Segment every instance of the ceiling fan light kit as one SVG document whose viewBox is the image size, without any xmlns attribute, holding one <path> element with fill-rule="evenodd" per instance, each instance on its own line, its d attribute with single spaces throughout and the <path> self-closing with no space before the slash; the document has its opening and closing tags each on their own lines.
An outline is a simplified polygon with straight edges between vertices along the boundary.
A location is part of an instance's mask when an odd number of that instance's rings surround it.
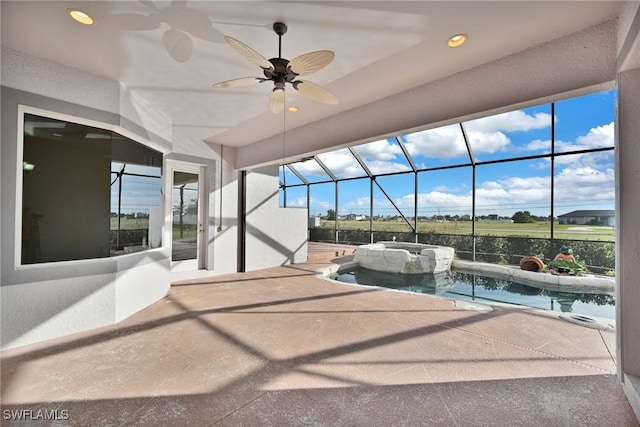
<svg viewBox="0 0 640 427">
<path fill-rule="evenodd" d="M 281 57 L 282 37 L 287 31 L 287 26 L 281 22 L 275 22 L 272 28 L 279 38 L 278 58 L 267 59 L 255 50 L 232 37 L 226 36 L 225 41 L 248 61 L 262 69 L 264 77 L 247 77 L 220 82 L 214 85 L 215 88 L 223 88 L 245 86 L 268 81 L 272 81 L 274 86 L 268 97 L 270 109 L 274 113 L 278 113 L 283 110 L 285 103 L 285 92 L 287 83 L 307 98 L 316 101 L 329 104 L 337 104 L 338 100 L 334 95 L 322 86 L 307 80 L 298 80 L 299 76 L 311 74 L 327 66 L 335 57 L 334 51 L 326 50 L 315 51 L 298 56 L 290 61 Z"/>
</svg>

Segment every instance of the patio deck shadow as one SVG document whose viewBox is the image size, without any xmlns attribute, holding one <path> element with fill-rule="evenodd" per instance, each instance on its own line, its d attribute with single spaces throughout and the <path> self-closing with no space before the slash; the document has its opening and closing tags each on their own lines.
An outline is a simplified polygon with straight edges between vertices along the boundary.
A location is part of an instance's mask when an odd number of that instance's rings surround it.
<svg viewBox="0 0 640 427">
<path fill-rule="evenodd" d="M 2 425 L 136 425 L 253 426 L 258 425 L 475 426 L 479 425 L 562 426 L 584 425 L 639 426 L 615 376 L 613 332 L 585 328 L 530 310 L 498 306 L 493 312 L 476 312 L 456 307 L 451 301 L 429 296 L 349 286 L 315 278 L 314 271 L 326 264 L 315 262 L 176 283 L 170 296 L 116 325 L 3 352 L 1 356 L 2 402 Z M 19 416 L 32 418 L 27 422 L 15 419 Z M 33 419 L 37 415 L 58 420 Z"/>
</svg>

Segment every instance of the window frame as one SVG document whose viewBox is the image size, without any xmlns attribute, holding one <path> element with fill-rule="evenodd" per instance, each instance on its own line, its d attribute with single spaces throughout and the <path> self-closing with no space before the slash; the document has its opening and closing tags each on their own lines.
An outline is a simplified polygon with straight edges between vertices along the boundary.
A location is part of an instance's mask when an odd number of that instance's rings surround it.
<svg viewBox="0 0 640 427">
<path fill-rule="evenodd" d="M 14 236 L 14 270 L 36 269 L 54 265 L 70 265 L 79 263 L 86 264 L 98 261 L 108 262 L 116 258 L 134 255 L 134 253 L 128 254 L 110 255 L 105 257 L 58 261 L 22 264 L 22 230 L 23 190 L 24 133 L 25 127 L 25 115 L 30 114 L 80 125 L 92 127 L 116 133 L 137 143 L 161 153 L 163 158 L 162 185 L 163 194 L 165 194 L 164 183 L 166 156 L 170 151 L 167 147 L 147 139 L 133 132 L 118 125 L 99 121 L 22 104 L 18 104 L 17 119 L 17 131 L 15 185 L 16 190 L 14 196 L 15 208 L 14 215 L 16 232 Z M 162 246 L 158 248 L 148 249 L 145 253 L 150 251 L 161 250 L 167 245 L 163 240 Z M 164 195 L 161 200 L 163 207 L 166 203 Z"/>
</svg>

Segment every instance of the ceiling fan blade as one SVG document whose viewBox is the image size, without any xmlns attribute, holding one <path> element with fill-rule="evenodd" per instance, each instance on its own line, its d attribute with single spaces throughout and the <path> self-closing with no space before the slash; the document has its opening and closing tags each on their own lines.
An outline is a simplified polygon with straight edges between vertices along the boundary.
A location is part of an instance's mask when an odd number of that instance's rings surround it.
<svg viewBox="0 0 640 427">
<path fill-rule="evenodd" d="M 273 69 L 272 65 L 266 58 L 256 51 L 243 43 L 231 37 L 225 36 L 225 41 L 239 53 L 252 63 L 266 70 Z"/>
<path fill-rule="evenodd" d="M 269 95 L 269 103 L 271 111 L 276 114 L 282 111 L 284 107 L 285 101 L 285 91 L 282 89 L 278 89 L 276 88 L 271 91 Z"/>
<path fill-rule="evenodd" d="M 213 85 L 214 88 L 219 88 L 238 87 L 251 85 L 262 81 L 264 80 L 256 77 L 244 77 L 246 78 L 241 78 L 220 82 Z"/>
<path fill-rule="evenodd" d="M 300 92 L 304 96 L 309 99 L 320 102 L 328 104 L 337 104 L 338 100 L 333 94 L 323 87 L 317 84 L 310 81 L 301 80 L 293 81 L 294 88 Z"/>
<path fill-rule="evenodd" d="M 163 34 L 163 43 L 170 56 L 177 62 L 185 62 L 191 57 L 193 48 L 193 43 L 190 37 L 186 34 L 180 31 L 174 29 L 170 29 Z"/>
<path fill-rule="evenodd" d="M 171 28 L 179 30 L 206 41 L 217 43 L 223 43 L 224 35 L 213 27 L 208 15 L 204 12 L 188 6 L 187 1 L 172 1 L 171 5 L 162 9 L 159 13 L 161 20 L 170 26 Z"/>
<path fill-rule="evenodd" d="M 189 30 L 190 34 L 203 40 L 208 41 L 215 43 L 223 43 L 224 35 L 218 30 L 214 28 L 208 20 L 205 23 L 204 19 L 203 21 L 195 23 L 195 21 Z"/>
<path fill-rule="evenodd" d="M 295 73 L 299 75 L 308 75 L 321 69 L 328 65 L 335 57 L 335 52 L 328 50 L 320 50 L 301 55 L 293 59 L 289 63 L 289 68 Z"/>
</svg>

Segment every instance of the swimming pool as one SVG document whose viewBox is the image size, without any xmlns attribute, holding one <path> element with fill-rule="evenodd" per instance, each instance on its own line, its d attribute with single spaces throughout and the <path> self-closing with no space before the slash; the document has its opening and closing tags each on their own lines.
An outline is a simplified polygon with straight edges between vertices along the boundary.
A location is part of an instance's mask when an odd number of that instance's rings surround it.
<svg viewBox="0 0 640 427">
<path fill-rule="evenodd" d="M 484 274 L 453 271 L 431 275 L 416 275 L 387 273 L 369 270 L 359 267 L 355 267 L 330 275 L 331 279 L 347 283 L 376 286 L 425 294 L 430 294 L 449 299 L 468 300 L 491 303 L 496 302 L 512 304 L 541 309 L 599 317 L 607 319 L 615 319 L 615 294 L 611 292 L 596 291 L 592 292 L 563 292 L 536 287 Z"/>
</svg>

